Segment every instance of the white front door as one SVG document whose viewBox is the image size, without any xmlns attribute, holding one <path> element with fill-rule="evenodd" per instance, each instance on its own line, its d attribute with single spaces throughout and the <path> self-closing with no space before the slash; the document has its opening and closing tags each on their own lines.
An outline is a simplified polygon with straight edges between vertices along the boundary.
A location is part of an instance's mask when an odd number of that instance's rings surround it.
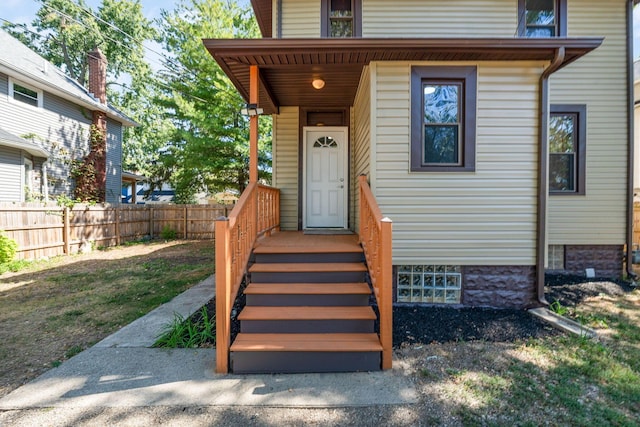
<svg viewBox="0 0 640 427">
<path fill-rule="evenodd" d="M 304 186 L 304 228 L 347 228 L 347 187 L 348 183 L 347 174 L 348 135 L 346 127 L 304 127 L 304 155 L 305 159 Z"/>
</svg>

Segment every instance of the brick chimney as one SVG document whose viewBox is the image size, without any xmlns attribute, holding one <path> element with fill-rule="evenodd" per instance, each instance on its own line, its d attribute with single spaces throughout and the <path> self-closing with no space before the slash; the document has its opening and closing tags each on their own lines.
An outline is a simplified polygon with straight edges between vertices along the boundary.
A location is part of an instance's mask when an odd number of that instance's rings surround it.
<svg viewBox="0 0 640 427">
<path fill-rule="evenodd" d="M 94 50 L 88 53 L 88 62 L 89 76 L 88 89 L 91 94 L 103 104 L 106 104 L 106 74 L 107 62 L 106 58 L 97 46 Z"/>
<path fill-rule="evenodd" d="M 97 131 L 92 132 L 90 139 L 90 151 L 87 160 L 92 163 L 95 169 L 95 191 L 97 202 L 105 202 L 106 185 L 107 125 L 107 117 L 105 111 L 95 110 L 92 115 L 92 123 Z M 97 46 L 94 50 L 88 53 L 88 64 L 89 74 L 88 91 L 102 104 L 107 105 L 106 92 L 106 77 L 107 61 L 105 56 Z"/>
</svg>

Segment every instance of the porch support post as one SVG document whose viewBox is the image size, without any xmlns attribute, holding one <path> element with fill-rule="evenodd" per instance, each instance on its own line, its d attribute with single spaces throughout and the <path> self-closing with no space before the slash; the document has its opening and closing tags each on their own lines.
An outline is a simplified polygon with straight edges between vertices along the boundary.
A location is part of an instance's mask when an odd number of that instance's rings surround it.
<svg viewBox="0 0 640 427">
<path fill-rule="evenodd" d="M 250 116 L 250 151 L 249 174 L 249 183 L 257 183 L 258 179 L 258 125 L 259 115 Z M 250 96 L 249 103 L 252 104 L 258 105 L 259 101 L 259 71 L 258 66 L 252 65 L 250 67 Z"/>
</svg>

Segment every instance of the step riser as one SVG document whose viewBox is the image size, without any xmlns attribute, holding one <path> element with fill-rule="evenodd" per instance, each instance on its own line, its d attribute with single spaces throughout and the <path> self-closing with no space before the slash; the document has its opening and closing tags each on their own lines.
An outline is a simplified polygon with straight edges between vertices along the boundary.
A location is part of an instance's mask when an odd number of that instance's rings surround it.
<svg viewBox="0 0 640 427">
<path fill-rule="evenodd" d="M 374 333 L 374 320 L 368 320 L 336 319 L 338 320 L 241 320 L 241 332 L 244 333 Z"/>
<path fill-rule="evenodd" d="M 251 272 L 251 282 L 260 283 L 329 283 L 352 282 L 361 282 L 365 281 L 365 273 L 357 271 L 355 272 Z"/>
<path fill-rule="evenodd" d="M 231 365 L 233 373 L 239 374 L 262 373 L 307 373 L 377 371 L 381 369 L 381 359 L 380 352 L 231 352 Z"/>
<path fill-rule="evenodd" d="M 357 253 L 353 252 L 351 253 L 286 253 L 256 254 L 254 255 L 256 263 L 335 263 L 358 262 L 362 262 L 364 258 L 362 253 Z"/>
<path fill-rule="evenodd" d="M 369 306 L 369 295 L 287 295 L 254 295 L 246 294 L 246 304 L 249 306 Z"/>
</svg>

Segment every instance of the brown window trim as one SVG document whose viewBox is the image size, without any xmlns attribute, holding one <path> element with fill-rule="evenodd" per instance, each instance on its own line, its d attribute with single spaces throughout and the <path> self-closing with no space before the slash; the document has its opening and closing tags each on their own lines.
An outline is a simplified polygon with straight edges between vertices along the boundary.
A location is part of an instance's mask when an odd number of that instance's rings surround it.
<svg viewBox="0 0 640 427">
<path fill-rule="evenodd" d="M 362 37 L 362 0 L 352 0 L 353 24 L 353 37 Z M 325 38 L 329 38 L 330 30 L 330 23 L 329 18 L 331 5 L 330 0 L 321 0 L 321 37 Z"/>
<path fill-rule="evenodd" d="M 476 124 L 477 85 L 477 66 L 454 66 L 450 67 L 430 66 L 417 66 L 412 68 L 411 79 L 411 136 L 410 171 L 415 172 L 475 172 Z M 463 87 L 462 108 L 461 107 L 462 125 L 461 164 L 457 166 L 447 165 L 424 165 L 422 161 L 423 129 L 422 105 L 423 101 L 422 90 L 422 84 L 424 80 L 440 80 L 446 81 L 457 80 L 461 82 Z"/>
<path fill-rule="evenodd" d="M 556 0 L 556 9 L 557 13 L 556 20 L 556 37 L 567 37 L 567 0 Z M 517 17 L 518 21 L 518 37 L 526 37 L 525 0 L 518 0 L 518 13 Z"/>
<path fill-rule="evenodd" d="M 549 190 L 549 194 L 553 196 L 581 196 L 586 194 L 586 160 L 587 108 L 585 104 L 550 104 L 550 114 L 559 113 L 575 114 L 578 120 L 577 133 L 577 162 L 576 187 L 576 191 L 553 191 Z"/>
</svg>

